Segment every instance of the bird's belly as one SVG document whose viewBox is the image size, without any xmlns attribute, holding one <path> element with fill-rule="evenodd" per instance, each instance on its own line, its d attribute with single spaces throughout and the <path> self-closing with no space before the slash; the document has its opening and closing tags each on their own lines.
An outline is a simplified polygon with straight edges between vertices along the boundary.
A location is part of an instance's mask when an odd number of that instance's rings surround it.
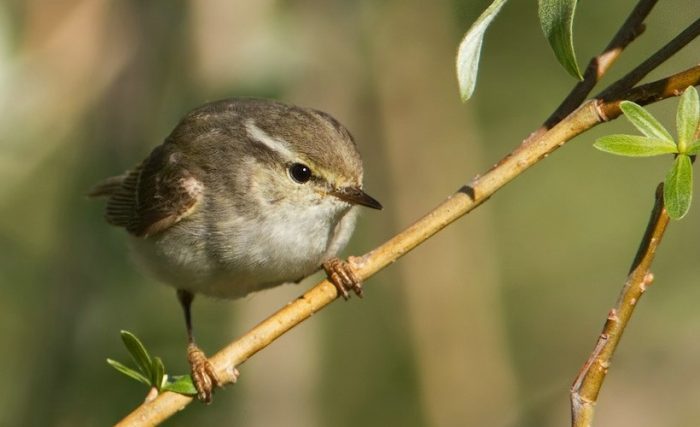
<svg viewBox="0 0 700 427">
<path fill-rule="evenodd" d="M 195 293 L 229 299 L 242 297 L 252 292 L 299 280 L 316 271 L 327 258 L 333 256 L 343 247 L 349 236 L 342 236 L 343 241 L 337 242 L 338 224 L 346 217 L 354 226 L 354 214 L 348 215 L 341 216 L 333 221 L 302 221 L 298 223 L 275 220 L 260 221 L 252 225 L 239 224 L 235 227 L 222 227 L 214 232 L 201 230 L 195 232 L 190 228 L 172 229 L 162 235 L 147 239 L 135 239 L 134 247 L 138 260 L 161 281 L 178 289 L 185 289 Z M 236 230 L 246 230 L 242 234 Z"/>
</svg>

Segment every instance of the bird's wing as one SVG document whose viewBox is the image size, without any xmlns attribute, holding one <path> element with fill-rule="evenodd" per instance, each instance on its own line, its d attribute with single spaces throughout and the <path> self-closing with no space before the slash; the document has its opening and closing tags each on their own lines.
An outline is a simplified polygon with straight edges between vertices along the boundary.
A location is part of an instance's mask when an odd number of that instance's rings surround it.
<svg viewBox="0 0 700 427">
<path fill-rule="evenodd" d="M 94 188 L 90 195 L 109 197 L 106 208 L 106 218 L 109 223 L 123 227 L 132 234 L 143 237 L 154 235 L 174 225 L 192 213 L 201 199 L 204 188 L 202 184 L 183 163 L 179 154 L 165 145 L 161 145 L 155 149 L 141 165 L 121 176 L 108 179 Z"/>
</svg>

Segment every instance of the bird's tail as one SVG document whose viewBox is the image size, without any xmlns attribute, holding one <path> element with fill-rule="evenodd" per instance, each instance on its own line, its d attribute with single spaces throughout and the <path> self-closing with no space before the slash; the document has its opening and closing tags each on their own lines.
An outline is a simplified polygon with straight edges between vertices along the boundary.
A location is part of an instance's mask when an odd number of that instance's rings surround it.
<svg viewBox="0 0 700 427">
<path fill-rule="evenodd" d="M 121 175 L 108 178 L 97 184 L 88 191 L 87 196 L 92 198 L 101 197 L 106 197 L 114 195 L 118 191 L 122 188 L 123 182 L 127 175 Z"/>
</svg>

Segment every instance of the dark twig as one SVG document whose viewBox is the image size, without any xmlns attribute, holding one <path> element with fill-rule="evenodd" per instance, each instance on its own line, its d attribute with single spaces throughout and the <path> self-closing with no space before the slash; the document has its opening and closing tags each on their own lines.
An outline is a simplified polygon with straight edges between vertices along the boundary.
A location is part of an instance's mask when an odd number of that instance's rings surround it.
<svg viewBox="0 0 700 427">
<path fill-rule="evenodd" d="M 616 98 L 633 87 L 645 77 L 649 73 L 655 69 L 700 35 L 700 17 L 690 25 L 673 39 L 638 66 L 623 77 L 612 84 L 597 96 L 596 98 L 607 100 Z"/>
<path fill-rule="evenodd" d="M 621 112 L 619 105 L 622 101 L 627 100 L 633 101 L 641 105 L 649 104 L 673 96 L 679 96 L 686 87 L 700 85 L 700 64 L 686 70 L 671 76 L 644 85 L 638 86 L 624 93 L 616 95 L 614 99 L 608 100 L 599 98 L 597 107 L 598 113 L 603 121 L 608 121 L 617 117 Z"/>
<path fill-rule="evenodd" d="M 639 300 L 653 280 L 653 276 L 650 270 L 656 251 L 661 241 L 669 221 L 663 202 L 663 184 L 657 187 L 655 204 L 650 217 L 647 228 L 615 307 L 610 310 L 606 322 L 593 351 L 579 373 L 572 386 L 571 393 L 572 427 L 591 427 L 596 402 L 616 348 Z"/>
</svg>

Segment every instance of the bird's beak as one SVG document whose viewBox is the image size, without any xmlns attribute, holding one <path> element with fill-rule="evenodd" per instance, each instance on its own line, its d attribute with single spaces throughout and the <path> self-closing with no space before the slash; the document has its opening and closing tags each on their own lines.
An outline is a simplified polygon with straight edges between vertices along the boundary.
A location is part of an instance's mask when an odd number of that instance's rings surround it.
<svg viewBox="0 0 700 427">
<path fill-rule="evenodd" d="M 382 204 L 367 194 L 361 189 L 357 187 L 344 187 L 346 188 L 334 189 L 331 193 L 332 195 L 351 204 L 356 204 L 375 209 L 382 210 Z"/>
</svg>

